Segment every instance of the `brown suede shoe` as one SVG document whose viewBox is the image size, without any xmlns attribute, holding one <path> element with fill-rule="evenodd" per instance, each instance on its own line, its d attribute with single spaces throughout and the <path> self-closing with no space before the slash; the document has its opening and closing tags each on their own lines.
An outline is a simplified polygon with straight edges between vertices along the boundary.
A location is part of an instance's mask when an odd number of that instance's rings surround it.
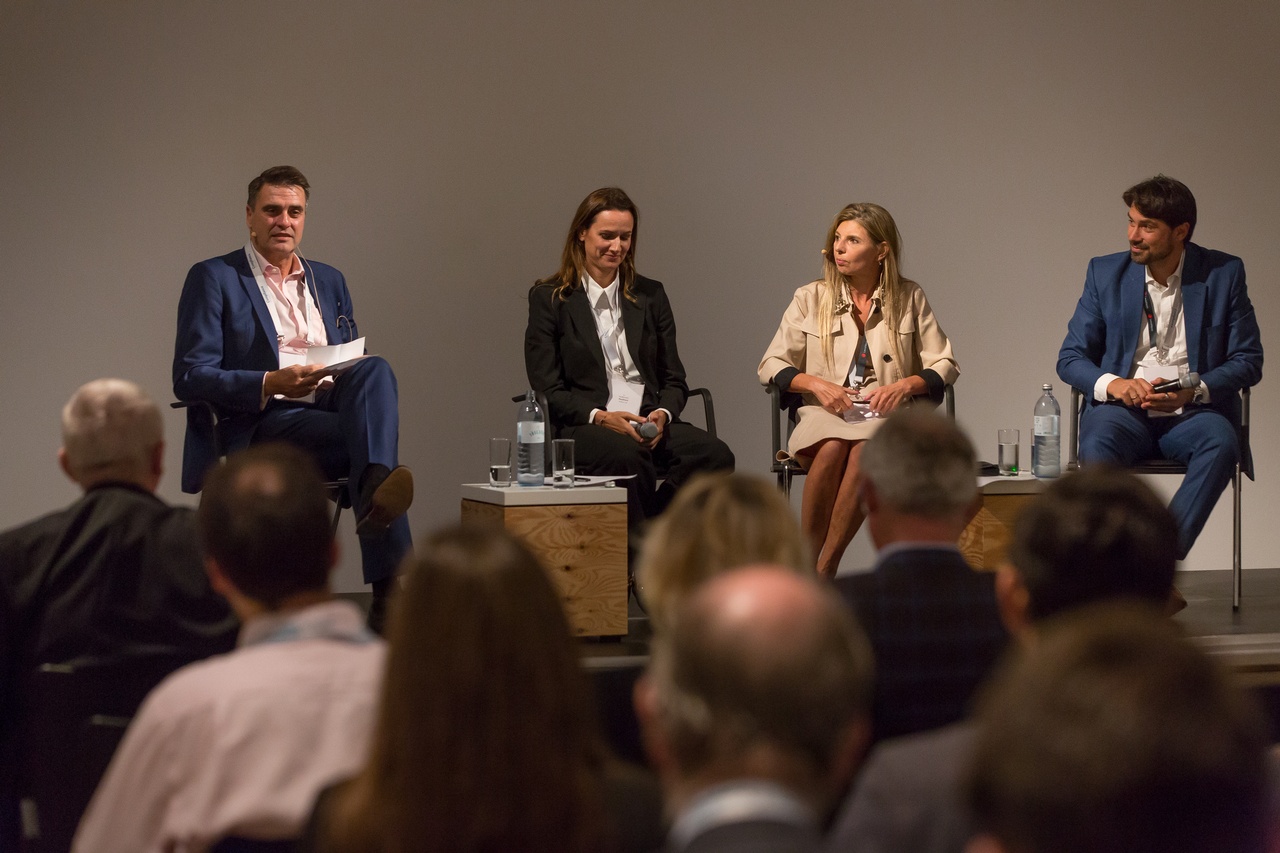
<svg viewBox="0 0 1280 853">
<path fill-rule="evenodd" d="M 357 533 L 361 536 L 378 536 L 384 534 L 390 525 L 405 513 L 412 503 L 413 497 L 413 480 L 411 472 L 407 467 L 399 466 L 388 473 L 381 481 L 374 486 L 365 513 L 357 522 Z"/>
</svg>

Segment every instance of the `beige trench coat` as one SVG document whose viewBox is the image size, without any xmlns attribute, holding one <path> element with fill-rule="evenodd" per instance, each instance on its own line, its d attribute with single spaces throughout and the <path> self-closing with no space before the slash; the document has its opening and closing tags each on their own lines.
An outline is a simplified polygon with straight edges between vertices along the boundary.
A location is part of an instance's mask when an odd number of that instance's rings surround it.
<svg viewBox="0 0 1280 853">
<path fill-rule="evenodd" d="M 790 367 L 840 385 L 845 385 L 860 335 L 850 310 L 836 316 L 832 334 L 834 364 L 828 365 L 823 357 L 817 313 L 821 281 L 816 281 L 798 288 L 757 370 L 760 382 L 767 385 L 781 370 Z M 907 309 L 896 332 L 904 364 L 899 363 L 893 355 L 890 334 L 879 307 L 879 291 L 873 294 L 874 304 L 867 330 L 868 345 L 876 377 L 872 387 L 891 384 L 929 368 L 936 372 L 946 384 L 953 384 L 960 372 L 949 341 L 936 319 L 921 288 L 915 282 L 905 281 Z M 876 421 L 852 424 L 820 407 L 816 398 L 807 393 L 798 414 L 799 418 L 787 448 L 793 458 L 825 439 L 866 440 L 880 424 Z"/>
</svg>

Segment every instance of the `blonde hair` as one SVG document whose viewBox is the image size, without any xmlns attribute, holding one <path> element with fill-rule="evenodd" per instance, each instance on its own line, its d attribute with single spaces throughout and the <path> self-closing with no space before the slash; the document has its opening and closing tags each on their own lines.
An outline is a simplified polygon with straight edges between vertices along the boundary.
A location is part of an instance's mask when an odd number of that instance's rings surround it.
<svg viewBox="0 0 1280 853">
<path fill-rule="evenodd" d="M 878 285 L 884 321 L 892 332 L 896 332 L 905 310 L 905 282 L 900 271 L 902 244 L 896 224 L 886 209 L 874 203 L 855 203 L 847 205 L 837 214 L 829 229 L 823 251 L 823 286 L 820 290 L 818 308 L 821 348 L 829 369 L 834 369 L 834 344 L 831 333 L 836 315 L 835 307 L 849 279 L 837 269 L 834 260 L 834 244 L 838 227 L 844 222 L 853 221 L 863 226 L 874 243 L 887 245 L 888 249 L 881 265 Z M 889 339 L 893 357 L 900 364 L 904 363 L 896 334 L 890 334 Z"/>
<path fill-rule="evenodd" d="M 105 378 L 92 381 L 80 387 L 63 408 L 61 417 L 63 446 L 69 469 L 78 478 L 98 478 L 110 474 L 124 477 L 148 473 L 153 449 L 163 441 L 163 423 L 158 407 L 137 384 L 121 379 Z"/>
<path fill-rule="evenodd" d="M 640 594 L 656 630 L 669 625 L 671 612 L 697 584 L 724 571 L 753 563 L 772 563 L 794 569 L 797 573 L 813 574 L 807 547 L 791 507 L 778 491 L 762 479 L 744 474 L 719 472 L 699 475 L 683 487 L 646 536 L 636 574 Z"/>
</svg>

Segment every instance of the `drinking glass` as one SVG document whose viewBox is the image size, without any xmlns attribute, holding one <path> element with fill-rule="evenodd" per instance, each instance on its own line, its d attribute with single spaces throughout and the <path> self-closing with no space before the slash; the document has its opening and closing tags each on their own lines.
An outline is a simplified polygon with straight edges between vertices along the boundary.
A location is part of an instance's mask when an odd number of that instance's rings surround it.
<svg viewBox="0 0 1280 853">
<path fill-rule="evenodd" d="M 1019 429 L 999 429 L 998 434 L 998 471 L 1000 476 L 1017 476 L 1019 472 L 1019 452 L 1020 440 Z"/>
<path fill-rule="evenodd" d="M 489 442 L 489 485 L 496 487 L 508 487 L 511 482 L 511 440 L 506 438 L 491 438 Z"/>
<path fill-rule="evenodd" d="M 575 468 L 573 439 L 554 439 L 553 444 L 552 475 L 552 485 L 557 488 L 573 488 Z"/>
</svg>

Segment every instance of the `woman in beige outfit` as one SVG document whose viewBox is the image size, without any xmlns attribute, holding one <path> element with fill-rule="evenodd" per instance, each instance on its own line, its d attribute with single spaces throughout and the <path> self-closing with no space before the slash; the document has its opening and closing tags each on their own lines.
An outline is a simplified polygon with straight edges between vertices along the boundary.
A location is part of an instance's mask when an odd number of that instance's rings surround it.
<svg viewBox="0 0 1280 853">
<path fill-rule="evenodd" d="M 864 519 L 856 486 L 861 445 L 879 425 L 879 418 L 922 395 L 937 400 L 960 373 L 953 352 L 920 287 L 900 274 L 901 241 L 891 214 L 877 204 L 861 203 L 846 206 L 836 217 L 828 233 L 823 253 L 824 278 L 798 288 L 758 369 L 759 380 L 804 397 L 787 452 L 808 470 L 800 518 L 821 575 L 834 577 L 843 553 Z"/>
</svg>

